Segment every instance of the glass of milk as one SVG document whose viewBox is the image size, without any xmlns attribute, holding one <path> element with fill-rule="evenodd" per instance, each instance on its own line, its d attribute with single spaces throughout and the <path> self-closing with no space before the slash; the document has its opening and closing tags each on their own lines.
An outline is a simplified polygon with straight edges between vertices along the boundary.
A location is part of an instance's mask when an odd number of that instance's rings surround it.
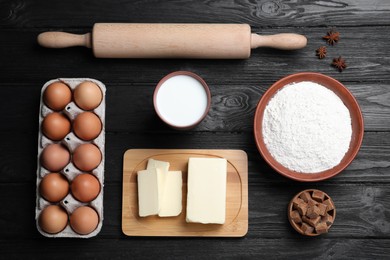
<svg viewBox="0 0 390 260">
<path fill-rule="evenodd" d="M 211 96 L 210 91 L 205 81 L 199 76 L 191 72 L 185 71 L 178 71 L 169 74 L 162 79 L 160 81 L 155 89 L 153 100 L 155 110 L 161 120 L 174 129 L 183 130 L 187 130 L 192 128 L 199 124 L 206 116 L 210 108 L 211 100 Z"/>
</svg>

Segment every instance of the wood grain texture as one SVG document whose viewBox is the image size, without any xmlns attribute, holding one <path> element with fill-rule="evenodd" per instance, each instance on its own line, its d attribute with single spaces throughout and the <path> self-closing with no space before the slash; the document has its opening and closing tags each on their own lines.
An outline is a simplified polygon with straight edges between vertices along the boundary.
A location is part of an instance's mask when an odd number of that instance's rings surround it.
<svg viewBox="0 0 390 260">
<path fill-rule="evenodd" d="M 248 230 L 248 175 L 247 156 L 245 152 L 241 150 L 207 150 L 185 149 L 132 149 L 126 151 L 123 158 L 122 227 L 122 231 L 129 236 L 151 236 L 216 237 L 240 237 L 245 236 Z M 186 223 L 188 159 L 193 157 L 196 158 L 224 158 L 227 160 L 226 207 L 226 215 L 225 223 L 221 225 L 212 224 Z M 170 170 L 181 171 L 183 180 L 182 189 L 182 210 L 180 215 L 176 217 L 165 218 L 161 218 L 157 216 L 151 216 L 144 218 L 138 216 L 137 176 L 137 172 L 146 169 L 148 159 L 153 159 L 170 163 Z"/>
<path fill-rule="evenodd" d="M 152 1 L 148 0 L 128 1 L 79 1 L 75 0 L 67 1 L 51 1 L 51 5 L 47 6 L 44 1 L 35 1 L 31 2 L 23 0 L 14 1 L 8 0 L 2 3 L 0 16 L 3 28 L 65 27 L 91 27 L 93 22 L 179 22 L 189 23 L 194 21 L 223 23 L 238 22 L 261 26 L 309 26 L 374 25 L 390 25 L 388 17 L 390 9 L 390 3 L 382 0 L 366 1 L 343 0 L 339 1 L 306 1 L 302 0 L 292 1 L 267 0 L 253 1 L 246 0 L 230 1 L 181 1 L 177 0 L 169 1 Z"/>
<path fill-rule="evenodd" d="M 0 258 L 13 259 L 93 258 L 98 259 L 147 258 L 187 258 L 334 259 L 387 259 L 390 254 L 389 214 L 390 154 L 390 60 L 388 56 L 390 37 L 390 2 L 385 0 L 363 1 L 346 0 L 334 1 L 275 0 L 199 1 L 184 0 L 156 1 L 152 0 L 120 1 L 2 0 L 0 4 L 0 153 Z M 132 148 L 201 149 L 243 149 L 248 155 L 249 213 L 249 233 L 243 238 L 137 238 L 127 237 L 121 233 L 122 158 L 125 151 Z M 34 217 L 36 156 L 40 88 L 46 81 L 59 77 L 89 77 L 99 79 L 107 85 L 106 155 L 104 213 L 103 231 L 95 238 L 86 240 L 44 238 L 36 231 Z M 361 150 L 351 165 L 335 178 L 320 183 L 302 184 L 284 178 L 272 170 L 261 157 L 254 144 L 252 130 L 254 109 L 260 97 L 272 83 L 286 75 L 304 71 L 320 72 L 333 77 L 345 84 L 355 95 L 363 111 L 366 131 Z M 307 35 L 309 45 L 303 50 L 290 52 L 262 49 L 253 50 L 250 60 L 166 60 L 96 59 L 88 49 L 72 48 L 61 50 L 50 50 L 39 47 L 35 38 L 40 32 L 57 30 L 86 34 L 96 22 L 250 23 L 253 33 L 268 34 L 292 32 Z M 177 70 L 189 70 L 202 76 L 211 87 L 213 98 L 213 107 L 205 121 L 192 131 L 180 132 L 169 129 L 156 118 L 151 105 L 154 86 L 164 75 Z M 303 238 L 290 227 L 286 215 L 287 202 L 298 192 L 308 188 L 317 188 L 325 191 L 334 199 L 337 209 L 336 222 L 329 234 L 313 239 Z M 328 56 L 320 61 L 315 55 L 315 50 L 326 43 L 321 37 L 333 26 L 341 33 L 340 41 L 334 46 L 328 46 Z M 340 73 L 330 66 L 332 59 L 340 55 L 346 59 L 348 68 Z"/>
<path fill-rule="evenodd" d="M 96 23 L 93 28 L 92 46 L 95 57 L 104 58 L 180 58 L 213 59 L 244 59 L 250 57 L 251 31 L 250 26 L 243 24 L 164 24 L 145 23 L 143 24 L 125 23 Z"/>
<path fill-rule="evenodd" d="M 372 85 L 377 82 L 390 82 L 390 59 L 386 54 L 386 46 L 381 44 L 389 41 L 390 29 L 386 27 L 379 27 L 377 31 L 369 27 L 353 27 L 337 28 L 341 34 L 339 43 L 335 46 L 328 48 L 328 55 L 327 59 L 319 60 L 315 55 L 315 50 L 326 42 L 321 37 L 326 34 L 328 28 L 274 28 L 252 29 L 253 32 L 263 34 L 273 34 L 287 32 L 299 33 L 307 36 L 308 44 L 306 48 L 295 51 L 283 51 L 265 48 L 260 48 L 252 51 L 251 58 L 247 60 L 178 60 L 100 59 L 94 58 L 91 50 L 81 47 L 62 49 L 49 49 L 41 47 L 36 43 L 36 38 L 39 33 L 47 30 L 33 29 L 29 31 L 20 30 L 10 31 L 0 31 L 0 54 L 2 58 L 0 65 L 0 81 L 4 83 L 42 83 L 52 78 L 61 77 L 86 77 L 95 78 L 106 83 L 125 83 L 130 87 L 135 83 L 146 83 L 154 85 L 165 75 L 175 70 L 189 70 L 203 77 L 210 84 L 240 84 L 244 85 L 251 84 L 261 85 L 264 81 L 271 83 L 286 75 L 304 71 L 312 71 L 326 74 L 344 82 L 366 82 Z M 346 70 L 340 73 L 330 65 L 333 58 L 341 55 L 345 58 L 348 66 Z M 66 31 L 78 33 L 84 33 L 90 30 L 71 29 Z M 77 65 L 77 70 L 73 69 Z M 30 68 L 40 68 L 35 70 Z"/>
<path fill-rule="evenodd" d="M 196 132 L 202 131 L 225 132 L 253 132 L 253 118 L 256 107 L 262 95 L 273 83 L 259 80 L 259 84 L 237 85 L 209 84 L 212 97 L 212 102 L 210 112 L 202 123 L 192 131 Z M 163 124 L 157 117 L 153 107 L 153 92 L 156 84 L 139 83 L 128 85 L 124 83 L 112 83 L 102 81 L 108 86 L 107 95 L 107 119 L 106 130 L 110 132 L 144 132 L 153 129 L 171 133 L 175 132 Z M 8 84 L 0 83 L 1 94 L 0 99 L 0 109 L 5 112 L 0 114 L 0 121 L 8 123 L 0 125 L 0 132 L 36 132 L 38 128 L 38 112 L 36 108 L 39 103 L 40 88 L 48 79 L 40 83 L 32 84 Z M 357 100 L 363 113 L 366 131 L 390 131 L 390 105 L 388 101 L 390 97 L 390 84 L 376 83 L 348 83 L 344 85 L 351 91 Z M 24 94 L 24 99 L 14 99 L 15 91 Z M 13 107 L 8 106 L 7 100 L 13 100 Z"/>
<path fill-rule="evenodd" d="M 300 238 L 264 239 L 226 239 L 222 242 L 212 238 L 208 239 L 175 238 L 131 239 L 102 239 L 96 240 L 80 240 L 76 243 L 72 240 L 62 240 L 26 239 L 23 244 L 16 240 L 0 240 L 2 252 L 2 256 L 8 259 L 15 258 L 15 248 L 24 248 L 18 251 L 18 256 L 31 259 L 54 259 L 67 258 L 59 256 L 59 252 L 70 252 L 73 258 L 89 258 L 93 257 L 101 259 L 141 259 L 152 259 L 157 256 L 163 259 L 206 259 L 247 258 L 278 259 L 304 258 L 311 259 L 348 259 L 352 260 L 361 259 L 387 259 L 390 252 L 389 246 L 390 239 L 353 239 L 349 238 L 313 240 Z M 182 246 L 184 244 L 189 246 Z"/>
<path fill-rule="evenodd" d="M 244 239 L 248 240 L 269 239 L 295 239 L 299 240 L 303 237 L 291 227 L 287 217 L 287 206 L 292 197 L 297 193 L 305 189 L 314 188 L 322 190 L 332 197 L 336 207 L 337 213 L 336 219 L 328 234 L 318 238 L 331 239 L 343 238 L 356 239 L 366 238 L 375 239 L 390 239 L 390 192 L 387 184 L 358 184 L 354 183 L 344 184 L 333 184 L 321 183 L 314 185 L 310 185 L 298 183 L 252 183 L 249 179 L 249 229 Z M 35 238 L 43 239 L 36 229 L 34 218 L 34 183 L 14 184 L 10 185 L 0 184 L 0 201 L 8 210 L 3 212 L 0 220 L 0 229 L 3 238 L 14 240 L 19 240 Z M 113 239 L 126 237 L 121 230 L 122 206 L 122 183 L 109 183 L 104 186 L 104 217 L 102 230 L 96 238 L 90 241 L 97 241 L 102 238 Z M 216 240 L 216 244 L 225 242 L 230 240 Z M 135 238 L 127 238 L 132 242 Z M 199 240 L 194 237 L 194 241 Z M 50 239 L 43 240 L 48 242 Z M 9 200 L 11 195 L 13 199 Z M 73 241 L 81 241 L 77 239 Z"/>
<path fill-rule="evenodd" d="M 296 182 L 283 177 L 274 171 L 262 158 L 256 147 L 252 133 L 241 133 L 237 132 L 225 133 L 199 132 L 162 132 L 158 130 L 150 130 L 146 133 L 121 132 L 117 133 L 106 132 L 105 182 L 112 183 L 118 183 L 122 182 L 123 155 L 126 150 L 135 148 L 152 149 L 234 149 L 244 150 L 248 154 L 249 184 L 264 183 L 287 183 L 292 185 Z M 324 182 L 336 185 L 342 183 L 385 183 L 390 182 L 390 177 L 388 173 L 390 168 L 390 132 L 366 132 L 360 152 L 350 166 L 337 176 Z M 36 156 L 37 134 L 25 133 L 14 133 L 10 139 L 10 134 L 1 133 L 0 138 L 0 183 L 15 183 L 34 182 L 36 177 L 35 173 L 37 165 Z"/>
</svg>

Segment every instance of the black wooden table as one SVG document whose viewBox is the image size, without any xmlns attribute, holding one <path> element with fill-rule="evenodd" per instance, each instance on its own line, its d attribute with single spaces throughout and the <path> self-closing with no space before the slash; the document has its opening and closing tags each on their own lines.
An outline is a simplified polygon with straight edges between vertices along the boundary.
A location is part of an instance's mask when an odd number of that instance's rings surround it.
<svg viewBox="0 0 390 260">
<path fill-rule="evenodd" d="M 264 258 L 343 258 L 384 259 L 390 256 L 390 44 L 390 2 L 385 0 L 363 1 L 344 0 L 336 1 L 280 1 L 276 0 L 240 1 L 113 1 L 109 0 L 93 1 L 45 1 L 5 0 L 0 3 L 0 258 L 90 258 L 113 259 L 138 257 L 191 258 L 259 257 Z M 243 149 L 248 153 L 249 177 L 249 232 L 244 238 L 144 238 L 126 237 L 121 230 L 122 174 L 122 158 L 125 151 L 130 148 Z M 100 80 L 107 85 L 106 157 L 104 199 L 104 225 L 99 235 L 91 239 L 48 239 L 38 233 L 35 226 L 35 190 L 39 100 L 41 87 L 46 81 L 59 77 L 88 77 Z M 353 163 L 339 175 L 329 180 L 317 183 L 299 183 L 282 177 L 269 167 L 256 149 L 252 131 L 254 112 L 258 101 L 271 84 L 286 75 L 305 71 L 319 72 L 333 77 L 345 84 L 356 97 L 364 113 L 365 133 L 362 148 Z M 88 32 L 95 22 L 194 23 L 249 23 L 255 33 L 266 34 L 292 32 L 304 34 L 309 39 L 306 49 L 290 52 L 267 49 L 254 50 L 249 60 L 157 60 L 95 59 L 89 50 L 82 48 L 52 50 L 39 47 L 36 42 L 37 33 L 48 30 L 60 30 L 78 33 Z M 177 70 L 187 70 L 200 74 L 209 85 L 212 93 L 212 108 L 204 122 L 192 131 L 179 132 L 170 129 L 157 119 L 152 106 L 152 96 L 155 85 L 164 75 Z M 337 209 L 336 221 L 328 234 L 314 238 L 303 237 L 292 229 L 286 217 L 286 206 L 293 195 L 306 188 L 317 188 L 325 191 L 334 199 Z M 340 42 L 328 49 L 328 57 L 320 61 L 315 55 L 315 50 L 326 43 L 321 38 L 332 27 L 341 33 Z M 348 67 L 342 74 L 330 66 L 332 59 L 340 55 L 346 59 Z"/>
</svg>

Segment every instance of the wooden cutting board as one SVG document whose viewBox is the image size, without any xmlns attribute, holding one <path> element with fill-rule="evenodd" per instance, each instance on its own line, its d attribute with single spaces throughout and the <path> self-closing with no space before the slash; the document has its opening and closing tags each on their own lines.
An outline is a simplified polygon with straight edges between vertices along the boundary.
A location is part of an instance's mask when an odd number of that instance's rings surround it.
<svg viewBox="0 0 390 260">
<path fill-rule="evenodd" d="M 192 150 L 188 149 L 184 150 L 171 149 L 167 150 L 159 149 L 132 149 L 126 151 L 124 155 L 123 170 L 123 193 L 122 216 L 122 229 L 124 233 L 129 236 L 175 236 L 198 237 L 242 237 L 248 232 L 248 177 L 247 156 L 245 152 L 241 150 Z M 228 162 L 227 171 L 226 219 L 225 224 L 221 225 L 215 224 L 208 224 L 186 223 L 187 177 L 188 160 L 190 157 L 213 158 L 226 158 Z M 146 169 L 148 158 L 170 162 L 170 170 L 178 170 L 182 171 L 183 175 L 182 199 L 183 207 L 182 213 L 176 217 L 168 217 L 164 218 L 156 216 L 142 217 L 138 217 L 138 201 L 137 178 L 137 171 Z"/>
</svg>

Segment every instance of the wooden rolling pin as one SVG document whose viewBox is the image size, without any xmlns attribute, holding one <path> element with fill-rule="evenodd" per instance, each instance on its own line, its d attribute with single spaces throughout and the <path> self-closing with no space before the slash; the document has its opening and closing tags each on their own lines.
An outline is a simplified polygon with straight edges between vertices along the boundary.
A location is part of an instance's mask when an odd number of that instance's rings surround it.
<svg viewBox="0 0 390 260">
<path fill-rule="evenodd" d="M 98 23 L 93 26 L 92 33 L 81 35 L 59 32 L 47 32 L 41 33 L 38 37 L 38 41 L 41 46 L 52 48 L 63 48 L 75 46 L 84 46 L 92 49 L 95 56 L 99 58 L 186 58 L 209 59 L 245 59 L 250 57 L 251 50 L 260 47 L 268 47 L 286 50 L 293 50 L 302 48 L 306 46 L 307 41 L 306 37 L 298 34 L 286 33 L 264 36 L 252 33 L 249 25 L 245 24 L 136 24 L 114 23 Z"/>
</svg>

